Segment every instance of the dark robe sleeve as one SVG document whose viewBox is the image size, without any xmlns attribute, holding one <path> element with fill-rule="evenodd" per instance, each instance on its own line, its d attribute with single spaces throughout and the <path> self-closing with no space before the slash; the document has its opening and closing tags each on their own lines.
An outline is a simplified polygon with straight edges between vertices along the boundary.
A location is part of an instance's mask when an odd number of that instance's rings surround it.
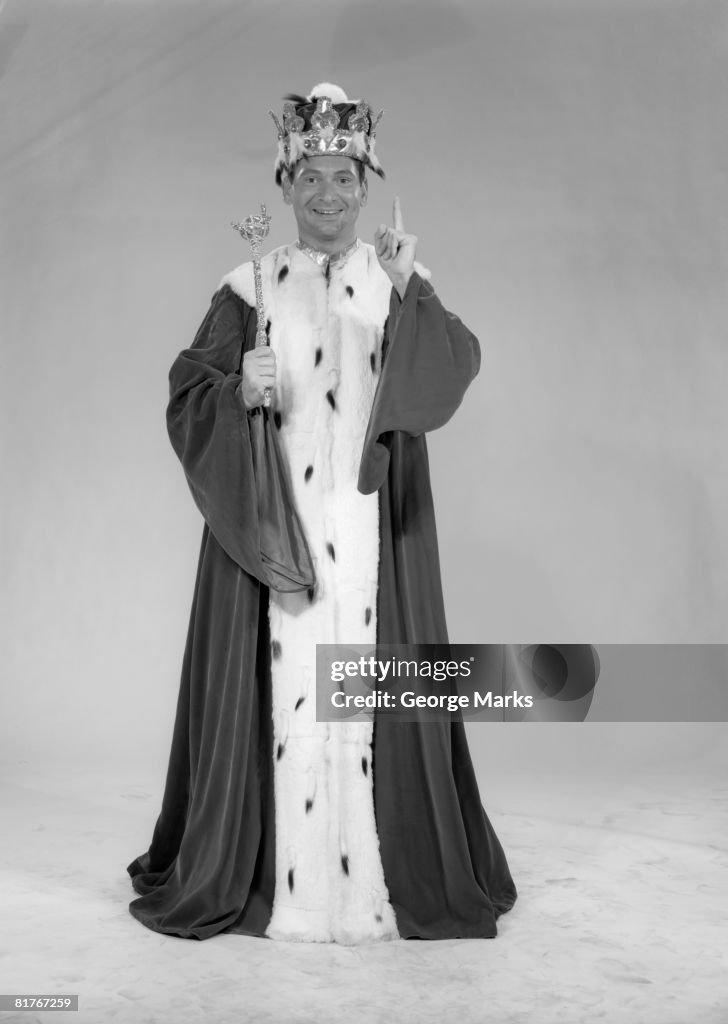
<svg viewBox="0 0 728 1024">
<path fill-rule="evenodd" d="M 166 415 L 168 432 L 173 447 L 182 464 L 192 495 L 210 530 L 227 555 L 241 568 L 262 582 L 267 582 L 268 576 L 261 560 L 257 501 L 247 413 L 239 391 L 243 352 L 254 345 L 256 313 L 226 284 L 216 293 L 191 347 L 180 352 L 169 371 L 170 397 Z"/>
<path fill-rule="evenodd" d="M 364 443 L 357 489 L 367 495 L 382 486 L 388 472 L 394 431 L 400 431 L 413 438 L 446 424 L 461 403 L 466 390 L 480 369 L 480 347 L 477 339 L 459 318 L 445 309 L 431 286 L 415 272 L 411 277 L 402 301 L 393 287 L 383 346 L 382 370 Z"/>
</svg>

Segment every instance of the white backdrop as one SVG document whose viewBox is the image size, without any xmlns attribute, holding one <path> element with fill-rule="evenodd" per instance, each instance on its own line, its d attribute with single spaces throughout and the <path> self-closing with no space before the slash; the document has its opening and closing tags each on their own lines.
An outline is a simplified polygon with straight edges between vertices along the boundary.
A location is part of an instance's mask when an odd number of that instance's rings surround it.
<svg viewBox="0 0 728 1024">
<path fill-rule="evenodd" d="M 221 275 L 248 255 L 228 223 L 266 203 L 274 216 L 270 245 L 292 239 L 294 225 L 272 182 L 275 130 L 266 111 L 279 109 L 282 95 L 328 79 L 386 109 L 377 138 L 387 182 L 372 181 L 360 233 L 367 241 L 397 192 L 439 295 L 481 338 L 484 366 L 456 418 L 429 440 L 450 631 L 457 642 L 720 643 L 726 639 L 728 486 L 726 482 L 726 178 L 727 12 L 723 4 L 544 0 L 416 2 L 49 2 L 9 0 L 0 5 L 0 105 L 3 477 L 3 671 L 0 734 L 4 760 L 166 761 L 202 524 L 166 435 L 167 371 L 178 350 L 189 345 Z M 724 726 L 663 726 L 469 727 L 476 761 L 525 767 L 623 748 L 630 759 L 717 758 Z"/>
</svg>

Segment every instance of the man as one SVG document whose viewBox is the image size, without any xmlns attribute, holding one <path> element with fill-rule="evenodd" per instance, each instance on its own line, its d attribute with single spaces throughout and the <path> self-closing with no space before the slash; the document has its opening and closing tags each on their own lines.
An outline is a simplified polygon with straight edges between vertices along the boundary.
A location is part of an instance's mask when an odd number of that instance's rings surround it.
<svg viewBox="0 0 728 1024">
<path fill-rule="evenodd" d="M 170 371 L 169 433 L 205 522 L 165 794 L 150 849 L 127 868 L 139 895 L 129 910 L 149 928 L 185 937 L 205 938 L 223 931 L 293 940 L 356 943 L 395 938 L 493 937 L 498 916 L 512 907 L 517 895 L 500 843 L 481 805 L 462 720 L 411 723 L 377 716 L 369 723 L 315 721 L 315 644 L 447 643 L 425 434 L 448 421 L 480 366 L 479 342 L 457 317 L 445 311 L 414 262 L 416 237 L 405 232 L 398 200 L 392 228 L 380 224 L 371 247 L 357 239 L 356 221 L 368 195 L 366 168 L 384 176 L 373 148 L 376 123 L 365 101 L 350 102 L 339 88 L 324 82 L 307 97 L 288 96 L 280 129 L 276 176 L 298 225 L 299 240 L 263 257 L 261 272 L 269 345 L 255 349 L 256 299 L 252 264 L 245 264 L 224 277 L 191 348 L 181 352 Z M 273 583 L 262 554 L 250 424 L 268 398 L 298 513 L 312 557 L 316 583 L 302 592 L 280 592 Z"/>
</svg>

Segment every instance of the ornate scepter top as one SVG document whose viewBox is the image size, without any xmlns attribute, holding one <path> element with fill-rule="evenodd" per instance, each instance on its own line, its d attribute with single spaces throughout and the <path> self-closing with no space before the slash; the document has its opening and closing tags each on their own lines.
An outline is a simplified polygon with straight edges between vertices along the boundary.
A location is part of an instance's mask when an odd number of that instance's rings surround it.
<svg viewBox="0 0 728 1024">
<path fill-rule="evenodd" d="M 231 226 L 240 233 L 241 237 L 247 240 L 255 250 L 255 247 L 259 246 L 261 241 L 268 235 L 271 218 L 267 213 L 265 205 L 261 203 L 261 213 L 247 217 L 243 222 L 231 222 Z"/>
</svg>

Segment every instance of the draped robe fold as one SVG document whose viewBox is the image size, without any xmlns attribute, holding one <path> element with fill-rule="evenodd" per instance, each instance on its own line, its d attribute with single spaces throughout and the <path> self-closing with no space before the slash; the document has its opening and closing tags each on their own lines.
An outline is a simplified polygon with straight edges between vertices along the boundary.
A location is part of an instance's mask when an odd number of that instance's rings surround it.
<svg viewBox="0 0 728 1024">
<path fill-rule="evenodd" d="M 271 664 L 267 578 L 261 558 L 248 416 L 239 394 L 243 353 L 255 345 L 256 311 L 226 283 L 219 288 L 191 347 L 181 352 L 170 370 L 169 437 L 184 469 L 194 499 L 205 520 L 163 801 L 149 848 L 126 868 L 138 895 L 129 911 L 149 929 L 201 940 L 224 931 L 263 937 L 271 919 L 275 895 L 276 855 Z M 450 420 L 481 363 L 478 341 L 456 316 L 444 309 L 430 285 L 414 273 L 401 302 L 393 288 L 382 347 L 381 371 L 365 436 L 357 486 L 362 494 L 378 493 L 380 545 L 376 617 L 378 643 L 448 643 L 425 434 Z M 430 939 L 495 937 L 497 918 L 513 906 L 517 894 L 502 847 L 482 806 L 462 720 L 404 722 L 375 713 L 371 749 L 374 804 L 384 878 L 400 937 Z"/>
</svg>

